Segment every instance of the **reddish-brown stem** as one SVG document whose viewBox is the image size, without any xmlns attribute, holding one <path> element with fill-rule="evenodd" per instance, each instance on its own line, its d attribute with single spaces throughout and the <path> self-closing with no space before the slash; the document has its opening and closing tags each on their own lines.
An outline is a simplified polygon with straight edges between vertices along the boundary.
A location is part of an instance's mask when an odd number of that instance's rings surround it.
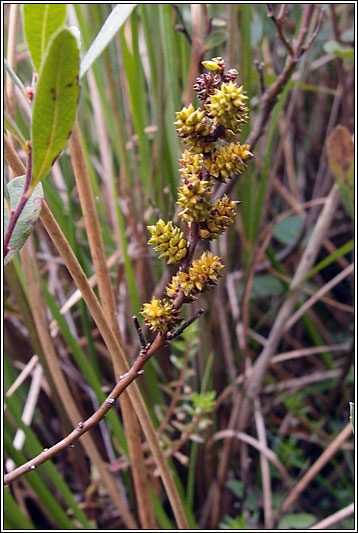
<svg viewBox="0 0 358 533">
<path fill-rule="evenodd" d="M 4 241 L 4 256 L 5 258 L 9 251 L 9 242 L 11 238 L 16 224 L 29 198 L 28 198 L 27 194 L 29 190 L 32 179 L 32 152 L 31 147 L 28 154 L 27 168 L 25 178 L 25 182 L 23 192 L 20 200 L 15 210 L 11 214 L 8 226 L 5 234 Z"/>
</svg>

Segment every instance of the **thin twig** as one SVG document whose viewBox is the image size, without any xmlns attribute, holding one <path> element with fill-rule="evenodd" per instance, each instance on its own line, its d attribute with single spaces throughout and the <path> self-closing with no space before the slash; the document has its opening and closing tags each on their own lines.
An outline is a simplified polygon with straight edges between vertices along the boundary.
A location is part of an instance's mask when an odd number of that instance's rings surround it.
<svg viewBox="0 0 358 533">
<path fill-rule="evenodd" d="M 309 528 L 310 529 L 314 529 L 327 530 L 331 528 L 335 524 L 345 519 L 354 514 L 355 506 L 353 502 L 351 504 L 331 515 L 319 522 Z"/>
<path fill-rule="evenodd" d="M 179 5 L 175 4 L 172 4 L 173 7 L 176 12 L 178 17 L 180 20 L 181 25 L 180 27 L 176 27 L 177 30 L 182 32 L 186 37 L 190 46 L 192 45 L 192 40 L 188 30 L 185 23 L 184 19 L 180 10 Z"/>
<path fill-rule="evenodd" d="M 259 76 L 260 86 L 260 91 L 261 95 L 263 95 L 265 91 L 265 83 L 264 79 L 263 70 L 264 63 L 257 60 L 255 60 L 254 63 L 257 70 Z"/>
<path fill-rule="evenodd" d="M 261 476 L 263 491 L 263 501 L 264 513 L 265 529 L 272 529 L 272 500 L 271 477 L 269 465 L 267 457 L 264 454 L 260 453 Z M 258 439 L 261 444 L 264 448 L 268 448 L 266 434 L 264 419 L 262 413 L 259 399 L 255 398 L 255 420 Z"/>
<path fill-rule="evenodd" d="M 173 332 L 171 332 L 167 333 L 167 339 L 170 341 L 177 337 L 178 336 L 190 325 L 195 321 L 204 313 L 204 309 L 199 309 L 190 319 L 185 322 Z"/>
<path fill-rule="evenodd" d="M 9 388 L 6 393 L 6 397 L 11 397 L 12 395 L 24 381 L 27 377 L 33 370 L 37 363 L 39 359 L 37 355 L 33 355 L 21 372 L 17 377 L 13 383 Z"/>
<path fill-rule="evenodd" d="M 140 344 L 143 349 L 146 349 L 147 345 L 147 343 L 145 339 L 137 317 L 136 316 L 132 316 L 133 321 L 137 332 Z"/>
<path fill-rule="evenodd" d="M 291 44 L 286 37 L 283 32 L 283 22 L 282 24 L 283 18 L 281 14 L 280 19 L 275 16 L 273 9 L 272 4 L 267 4 L 267 13 L 268 17 L 272 20 L 275 26 L 277 31 L 277 35 L 282 42 L 285 47 L 288 51 L 289 55 L 293 57 L 294 56 L 294 52 L 293 48 Z"/>
</svg>

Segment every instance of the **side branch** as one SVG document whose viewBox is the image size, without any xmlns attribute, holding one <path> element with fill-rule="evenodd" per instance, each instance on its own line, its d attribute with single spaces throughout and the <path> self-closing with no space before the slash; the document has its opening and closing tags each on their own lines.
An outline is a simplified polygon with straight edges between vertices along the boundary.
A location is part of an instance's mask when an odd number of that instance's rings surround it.
<svg viewBox="0 0 358 533">
<path fill-rule="evenodd" d="M 144 373 L 143 366 L 162 345 L 165 338 L 165 334 L 158 334 L 150 347 L 147 351 L 142 350 L 132 366 L 127 373 L 120 377 L 119 381 L 96 412 L 91 415 L 87 420 L 79 422 L 76 428 L 68 435 L 50 448 L 45 448 L 40 454 L 4 476 L 4 485 L 14 482 L 23 475 L 33 470 L 60 452 L 62 452 L 76 441 L 85 433 L 102 420 L 113 405 L 126 388 L 137 378 Z"/>
</svg>

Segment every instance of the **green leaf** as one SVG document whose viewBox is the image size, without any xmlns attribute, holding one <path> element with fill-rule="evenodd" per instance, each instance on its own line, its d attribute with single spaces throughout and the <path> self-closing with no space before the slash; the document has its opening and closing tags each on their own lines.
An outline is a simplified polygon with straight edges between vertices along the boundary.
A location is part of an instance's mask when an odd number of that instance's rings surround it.
<svg viewBox="0 0 358 533">
<path fill-rule="evenodd" d="M 8 63 L 4 57 L 4 65 L 7 72 L 12 80 L 16 86 L 18 86 L 22 93 L 26 96 L 26 92 L 25 87 L 20 79 L 13 70 Z"/>
<path fill-rule="evenodd" d="M 230 529 L 239 531 L 246 529 L 252 529 L 252 528 L 247 522 L 247 517 L 245 513 L 242 514 L 235 517 L 233 517 L 226 515 L 224 521 L 220 523 L 219 524 L 219 528 L 222 529 Z"/>
<path fill-rule="evenodd" d="M 275 226 L 273 232 L 274 237 L 283 244 L 288 245 L 292 243 L 298 234 L 300 230 L 303 223 L 303 218 L 297 215 L 292 215 L 278 222 Z"/>
<path fill-rule="evenodd" d="M 66 4 L 38 4 L 26 3 L 24 6 L 24 25 L 25 33 L 33 64 L 37 72 L 39 72 L 42 60 L 44 56 L 47 44 L 55 31 L 63 25 L 66 17 Z"/>
<path fill-rule="evenodd" d="M 42 185 L 38 184 L 34 189 L 34 190 L 17 221 L 11 238 L 9 242 L 9 251 L 4 260 L 4 265 L 6 265 L 12 260 L 14 256 L 21 248 L 34 228 L 34 224 L 39 216 L 42 207 L 43 193 Z M 10 203 L 12 210 L 15 210 L 22 196 L 25 182 L 25 176 L 19 176 L 8 183 L 7 187 L 10 198 Z M 4 201 L 4 232 L 6 233 L 9 221 L 9 214 L 5 199 Z"/>
<path fill-rule="evenodd" d="M 348 253 L 354 248 L 354 240 L 352 239 L 337 249 L 333 253 L 326 257 L 311 269 L 307 275 L 305 276 L 304 280 L 308 280 L 310 278 L 315 274 L 335 261 Z"/>
<path fill-rule="evenodd" d="M 226 42 L 228 33 L 225 29 L 215 29 L 217 30 L 212 31 L 209 35 L 205 41 L 205 47 L 208 51 L 211 49 L 221 45 Z"/>
<path fill-rule="evenodd" d="M 354 433 L 354 404 L 353 402 L 349 402 L 350 410 L 350 420 L 352 424 L 353 430 Z"/>
<path fill-rule="evenodd" d="M 299 530 L 307 529 L 311 526 L 317 521 L 317 517 L 312 514 L 306 513 L 297 513 L 293 514 L 290 514 L 283 517 L 280 521 L 278 525 L 278 529 L 301 529 Z"/>
<path fill-rule="evenodd" d="M 354 60 L 354 49 L 351 47 L 343 46 L 337 42 L 332 40 L 325 42 L 323 46 L 325 52 L 331 54 L 332 54 L 342 59 L 347 59 Z"/>
<path fill-rule="evenodd" d="M 284 292 L 285 288 L 282 282 L 275 276 L 271 274 L 258 274 L 254 279 L 251 294 L 251 299 L 255 299 L 263 297 L 267 297 L 281 294 Z"/>
<path fill-rule="evenodd" d="M 4 492 L 4 512 L 6 516 L 3 517 L 8 520 L 9 526 L 11 523 L 11 529 L 35 529 L 34 525 L 26 518 L 15 500 L 11 494 L 9 489 L 5 487 Z"/>
<path fill-rule="evenodd" d="M 78 83 L 79 65 L 79 51 L 76 38 L 69 29 L 61 29 L 52 38 L 42 63 L 33 106 L 32 131 L 33 173 L 32 186 L 39 182 L 49 171 L 56 158 L 63 149 L 71 132 L 75 120 L 80 88 Z"/>
<path fill-rule="evenodd" d="M 244 483 L 240 480 L 232 479 L 227 482 L 226 485 L 233 493 L 236 497 L 236 498 L 240 499 L 243 498 L 244 494 Z"/>
<path fill-rule="evenodd" d="M 121 5 L 117 5 L 113 10 L 106 20 L 97 36 L 91 45 L 81 63 L 80 76 L 81 79 L 93 63 L 103 51 L 116 34 L 136 6 L 138 4 L 125 4 Z"/>
<path fill-rule="evenodd" d="M 9 113 L 5 110 L 4 113 L 4 128 L 10 132 L 13 136 L 17 138 L 17 139 L 25 150 L 28 151 L 28 147 L 27 147 L 25 139 L 22 134 L 22 133 L 17 125 Z"/>
</svg>

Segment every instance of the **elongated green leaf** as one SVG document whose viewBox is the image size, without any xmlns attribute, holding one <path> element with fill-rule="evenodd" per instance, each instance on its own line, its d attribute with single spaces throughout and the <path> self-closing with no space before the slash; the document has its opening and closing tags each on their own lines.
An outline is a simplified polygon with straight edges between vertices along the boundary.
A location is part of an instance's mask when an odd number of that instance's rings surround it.
<svg viewBox="0 0 358 533">
<path fill-rule="evenodd" d="M 40 500 L 59 529 L 72 529 L 74 525 L 68 517 L 51 492 L 42 481 L 37 471 L 27 473 L 26 480 L 30 485 Z M 4 434 L 4 447 L 7 453 L 13 460 L 17 466 L 18 466 L 26 462 L 26 458 L 22 452 L 15 449 L 11 441 L 11 439 L 7 431 Z M 9 421 L 4 417 L 5 423 Z"/>
<path fill-rule="evenodd" d="M 11 523 L 11 529 L 35 529 L 33 524 L 25 517 L 18 505 L 12 496 L 9 489 L 4 489 L 4 513 L 10 526 Z"/>
<path fill-rule="evenodd" d="M 28 151 L 28 148 L 27 148 L 25 139 L 22 134 L 16 123 L 6 110 L 4 112 L 4 125 L 5 129 L 9 131 L 13 136 L 17 138 L 20 143 L 25 150 Z"/>
<path fill-rule="evenodd" d="M 33 185 L 41 180 L 49 171 L 56 158 L 63 149 L 71 132 L 75 120 L 79 93 L 78 75 L 79 71 L 79 51 L 76 38 L 70 30 L 61 28 L 52 38 L 42 63 L 34 101 L 32 125 L 33 173 Z"/>
<path fill-rule="evenodd" d="M 94 525 L 88 520 L 84 512 L 80 507 L 68 486 L 62 478 L 52 460 L 47 460 L 37 472 L 51 492 L 51 485 L 56 488 L 79 522 L 87 529 L 93 529 Z M 11 398 L 5 398 L 6 405 L 15 421 L 18 428 L 22 429 L 25 434 L 24 453 L 31 457 L 42 452 L 43 448 L 31 428 L 25 425 L 21 418 L 21 404 L 14 394 Z"/>
<path fill-rule="evenodd" d="M 35 187 L 31 196 L 27 202 L 21 214 L 18 219 L 9 242 L 9 246 L 10 250 L 5 258 L 4 263 L 6 265 L 11 261 L 16 253 L 20 250 L 30 234 L 39 215 L 42 207 L 43 193 L 42 185 L 40 183 Z M 15 210 L 19 202 L 23 192 L 25 180 L 25 176 L 19 176 L 8 183 L 7 188 L 10 198 L 10 203 L 12 210 Z M 5 200 L 4 201 L 4 225 L 5 235 L 9 222 L 9 214 Z"/>
<path fill-rule="evenodd" d="M 354 240 L 352 239 L 346 243 L 331 254 L 325 258 L 312 268 L 304 279 L 307 280 L 315 274 L 339 258 L 353 250 L 354 246 Z"/>
<path fill-rule="evenodd" d="M 80 76 L 81 78 L 85 74 L 92 64 L 103 51 L 124 23 L 137 4 L 122 4 L 115 7 L 115 8 L 106 20 L 97 36 L 93 42 L 81 63 Z"/>
<path fill-rule="evenodd" d="M 7 72 L 16 86 L 18 86 L 21 91 L 25 96 L 26 94 L 26 92 L 25 87 L 20 79 L 13 70 L 5 59 L 4 60 L 4 65 Z"/>
<path fill-rule="evenodd" d="M 24 25 L 25 33 L 33 64 L 37 72 L 39 72 L 41 63 L 45 53 L 46 47 L 51 37 L 55 31 L 63 25 L 66 15 L 66 4 L 38 4 L 26 3 L 24 6 Z"/>
</svg>

